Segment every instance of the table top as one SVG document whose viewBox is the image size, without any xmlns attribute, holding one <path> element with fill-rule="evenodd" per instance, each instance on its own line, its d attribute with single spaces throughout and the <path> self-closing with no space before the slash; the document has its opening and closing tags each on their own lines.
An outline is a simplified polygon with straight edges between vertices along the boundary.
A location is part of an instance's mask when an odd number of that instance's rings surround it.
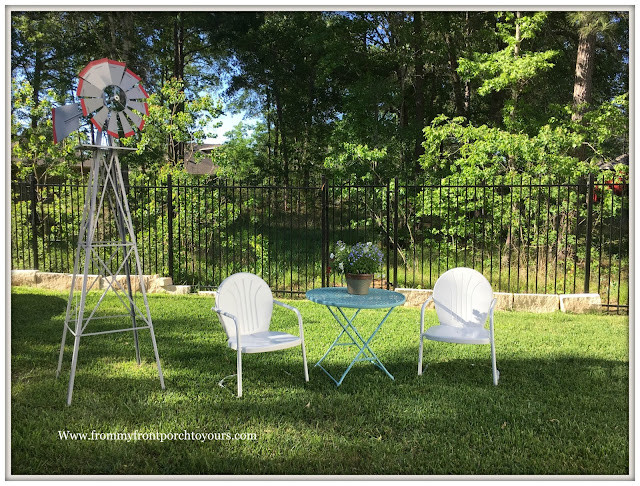
<svg viewBox="0 0 640 486">
<path fill-rule="evenodd" d="M 306 298 L 311 301 L 320 304 L 345 308 L 375 309 L 395 307 L 404 303 L 407 298 L 403 294 L 396 292 L 378 288 L 370 288 L 368 295 L 353 295 L 348 293 L 346 287 L 324 287 L 310 290 L 306 292 Z"/>
</svg>

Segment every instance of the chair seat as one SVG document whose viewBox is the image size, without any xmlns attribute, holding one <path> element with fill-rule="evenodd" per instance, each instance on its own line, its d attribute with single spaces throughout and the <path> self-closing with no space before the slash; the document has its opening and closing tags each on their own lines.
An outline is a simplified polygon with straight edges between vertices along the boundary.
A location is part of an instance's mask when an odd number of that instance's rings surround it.
<svg viewBox="0 0 640 486">
<path fill-rule="evenodd" d="M 290 348 L 302 344 L 302 338 L 287 333 L 270 331 L 245 335 L 241 335 L 241 353 L 257 353 L 275 351 Z M 237 340 L 235 335 L 227 341 L 228 346 L 233 350 L 237 350 Z"/>
<path fill-rule="evenodd" d="M 456 327 L 445 325 L 439 325 L 429 328 L 423 335 L 424 338 L 436 341 L 465 344 L 490 344 L 490 334 L 488 329 L 478 326 Z"/>
</svg>

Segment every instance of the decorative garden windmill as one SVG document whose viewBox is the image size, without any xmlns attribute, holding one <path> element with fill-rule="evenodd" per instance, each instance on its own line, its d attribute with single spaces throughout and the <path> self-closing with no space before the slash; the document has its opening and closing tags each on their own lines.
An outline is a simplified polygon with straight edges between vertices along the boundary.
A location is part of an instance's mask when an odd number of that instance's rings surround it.
<svg viewBox="0 0 640 486">
<path fill-rule="evenodd" d="M 133 330 L 136 359 L 140 365 L 138 331 L 149 328 L 162 389 L 165 388 L 136 240 L 118 156 L 119 152 L 133 149 L 114 145 L 114 139 L 134 135 L 134 127 L 141 131 L 144 124 L 141 114 L 148 114 L 147 94 L 140 83 L 141 79 L 128 69 L 124 63 L 104 58 L 90 63 L 81 71 L 77 93 L 82 102 L 53 109 L 53 126 L 55 143 L 79 129 L 81 116 L 91 116 L 91 123 L 98 129 L 98 143 L 80 147 L 92 149 L 93 154 L 83 213 L 81 220 L 73 274 L 62 337 L 57 376 L 61 370 L 67 331 L 75 336 L 67 398 L 67 405 L 71 404 L 80 341 L 80 337 Z M 97 312 L 109 290 L 114 291 L 127 313 L 123 315 L 102 315 Z M 123 317 L 131 320 L 131 327 L 88 332 L 89 323 L 106 318 L 108 323 Z M 105 286 L 96 302 L 87 294 L 99 281 Z M 117 237 L 107 238 L 106 226 L 115 222 Z M 142 297 L 142 304 L 134 298 L 133 285 L 138 286 Z M 100 278 L 95 278 L 89 274 L 92 267 L 97 267 Z M 74 302 L 74 293 L 78 286 L 80 291 Z"/>
</svg>

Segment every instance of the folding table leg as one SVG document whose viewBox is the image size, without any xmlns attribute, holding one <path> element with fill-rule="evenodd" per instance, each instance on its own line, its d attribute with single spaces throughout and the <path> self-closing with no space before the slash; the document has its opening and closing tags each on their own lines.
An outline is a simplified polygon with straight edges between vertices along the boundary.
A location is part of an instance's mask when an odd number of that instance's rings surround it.
<svg viewBox="0 0 640 486">
<path fill-rule="evenodd" d="M 327 307 L 335 319 L 341 326 L 342 330 L 324 355 L 316 364 L 335 382 L 337 386 L 340 386 L 350 370 L 356 362 L 363 361 L 369 361 L 387 374 L 393 381 L 394 378 L 371 349 L 369 344 L 387 319 L 393 309 L 391 308 L 367 340 L 364 339 L 353 323 L 361 309 L 360 309 L 349 319 L 340 307 L 336 307 L 346 323 L 346 325 L 328 304 Z M 321 362 L 325 359 L 331 350 L 338 345 L 352 345 L 357 346 L 359 350 L 355 357 L 341 376 L 337 381 L 325 368 L 321 366 Z M 339 343 L 340 338 L 346 333 L 352 342 L 343 343 Z M 363 359 L 359 358 L 362 354 L 366 357 Z"/>
</svg>

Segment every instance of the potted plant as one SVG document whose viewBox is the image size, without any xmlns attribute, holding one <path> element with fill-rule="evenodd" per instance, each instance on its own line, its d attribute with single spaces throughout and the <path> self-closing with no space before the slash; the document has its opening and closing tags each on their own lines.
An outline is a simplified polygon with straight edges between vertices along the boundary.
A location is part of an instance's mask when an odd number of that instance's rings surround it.
<svg viewBox="0 0 640 486">
<path fill-rule="evenodd" d="M 383 256 L 382 251 L 370 242 L 365 243 L 359 242 L 350 247 L 343 242 L 338 240 L 335 247 L 335 252 L 331 253 L 330 258 L 333 267 L 338 274 L 344 274 L 347 282 L 347 289 L 348 293 L 356 295 L 364 295 L 368 294 L 369 288 L 372 283 L 373 275 L 379 268 L 383 260 Z"/>
</svg>

